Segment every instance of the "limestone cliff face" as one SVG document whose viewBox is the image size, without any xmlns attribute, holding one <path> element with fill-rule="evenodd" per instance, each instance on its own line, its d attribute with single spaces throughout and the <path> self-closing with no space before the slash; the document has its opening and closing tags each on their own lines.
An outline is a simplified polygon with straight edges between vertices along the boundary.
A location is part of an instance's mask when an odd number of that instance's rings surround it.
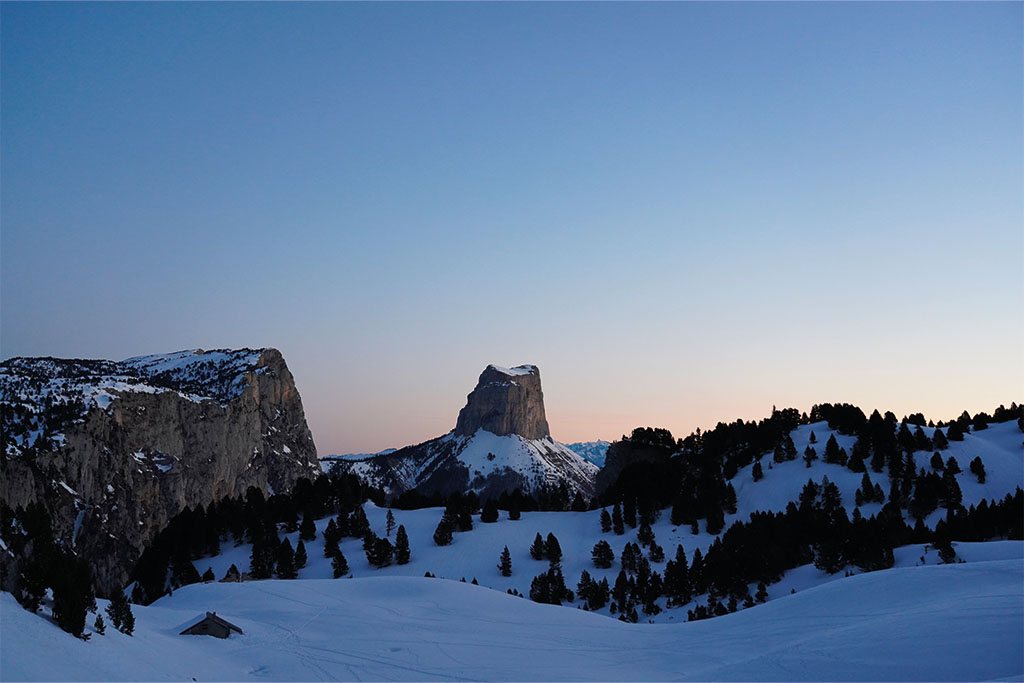
<svg viewBox="0 0 1024 683">
<path fill-rule="evenodd" d="M 468 396 L 466 406 L 460 411 L 455 429 L 445 435 L 423 443 L 372 457 L 356 459 L 331 458 L 328 465 L 332 473 L 351 472 L 395 495 L 408 490 L 416 490 L 426 494 L 474 491 L 485 499 L 519 488 L 527 492 L 552 491 L 564 486 L 571 495 L 579 493 L 588 498 L 594 494 L 594 481 L 598 468 L 552 438 L 545 415 L 539 370 L 535 366 L 525 365 L 509 369 L 490 365 L 481 374 L 475 389 Z"/>
<path fill-rule="evenodd" d="M 539 369 L 531 364 L 508 369 L 489 364 L 480 376 L 476 388 L 467 396 L 467 405 L 460 411 L 455 430 L 456 436 L 470 436 L 481 428 L 499 436 L 516 434 L 527 439 L 542 439 L 551 435 L 545 415 Z"/>
<path fill-rule="evenodd" d="M 64 361 L 52 359 L 13 359 L 0 365 L 0 395 L 4 409 L 4 451 L 0 457 L 0 500 L 12 508 L 41 500 L 51 511 L 57 536 L 89 560 L 102 593 L 124 584 L 132 566 L 146 544 L 182 509 L 212 502 L 226 495 L 243 496 L 250 485 L 269 492 L 289 490 L 300 477 L 314 478 L 321 472 L 294 379 L 277 349 L 253 351 L 185 352 L 112 363 L 104 361 Z"/>
</svg>

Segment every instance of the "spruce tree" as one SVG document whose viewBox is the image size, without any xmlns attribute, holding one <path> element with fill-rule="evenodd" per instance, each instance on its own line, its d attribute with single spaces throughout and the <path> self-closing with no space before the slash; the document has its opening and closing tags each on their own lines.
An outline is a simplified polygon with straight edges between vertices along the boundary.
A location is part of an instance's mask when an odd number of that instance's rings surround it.
<svg viewBox="0 0 1024 683">
<path fill-rule="evenodd" d="M 612 522 L 611 517 L 606 508 L 603 508 L 600 515 L 600 519 L 601 529 L 603 533 L 607 533 L 611 531 L 612 526 Z"/>
<path fill-rule="evenodd" d="M 97 614 L 94 623 L 93 627 L 96 633 L 100 635 L 105 635 L 105 624 L 103 619 L 102 614 Z"/>
<path fill-rule="evenodd" d="M 236 581 L 236 582 L 240 580 L 240 573 L 236 565 L 233 563 L 226 572 L 224 578 L 225 581 Z"/>
<path fill-rule="evenodd" d="M 948 441 L 941 429 L 935 429 L 932 439 L 933 447 L 936 451 L 946 450 L 948 447 Z"/>
<path fill-rule="evenodd" d="M 404 525 L 400 525 L 397 530 L 394 552 L 396 564 L 401 565 L 407 564 L 410 560 L 411 553 L 410 549 L 408 536 L 406 531 Z"/>
<path fill-rule="evenodd" d="M 631 528 L 636 528 L 637 524 L 637 507 L 635 497 L 627 496 L 623 502 L 622 514 L 624 523 Z"/>
<path fill-rule="evenodd" d="M 386 538 L 381 537 L 374 540 L 374 560 L 371 564 L 377 568 L 388 566 L 392 563 L 394 552 L 394 548 L 390 541 Z"/>
<path fill-rule="evenodd" d="M 930 463 L 931 467 L 935 470 L 943 470 L 945 466 L 940 453 L 936 451 L 931 458 Z"/>
<path fill-rule="evenodd" d="M 509 549 L 506 544 L 500 556 L 499 563 L 497 566 L 502 576 L 507 577 L 511 576 L 512 570 L 512 563 Z"/>
<path fill-rule="evenodd" d="M 530 548 L 530 555 L 535 560 L 542 560 L 545 556 L 545 542 L 538 531 Z"/>
<path fill-rule="evenodd" d="M 614 560 L 614 552 L 612 548 L 603 538 L 596 543 L 592 550 L 592 560 L 596 568 L 606 569 L 611 567 Z"/>
<path fill-rule="evenodd" d="M 764 476 L 763 469 L 761 465 L 760 461 L 756 461 L 752 469 L 752 477 L 754 482 L 760 481 Z"/>
<path fill-rule="evenodd" d="M 617 501 L 613 506 L 612 521 L 613 530 L 616 535 L 624 535 L 624 523 L 621 506 Z"/>
<path fill-rule="evenodd" d="M 208 567 L 200 579 L 204 582 L 211 582 L 216 580 L 215 575 L 211 567 Z"/>
<path fill-rule="evenodd" d="M 386 515 L 386 537 L 390 539 L 390 533 L 395 530 L 396 526 L 395 518 L 391 509 L 389 508 Z"/>
<path fill-rule="evenodd" d="M 308 512 L 303 516 L 303 520 L 299 529 L 299 539 L 303 541 L 313 541 L 316 537 L 316 529 L 313 515 Z"/>
<path fill-rule="evenodd" d="M 347 561 L 342 552 L 339 549 L 332 558 L 332 562 L 333 578 L 337 579 L 349 573 Z"/>
<path fill-rule="evenodd" d="M 437 526 L 433 535 L 433 539 L 436 545 L 441 546 L 447 546 L 452 542 L 453 534 L 454 521 L 446 511 L 443 515 Z"/>
<path fill-rule="evenodd" d="M 486 501 L 480 514 L 480 521 L 483 523 L 494 523 L 498 521 L 499 513 L 496 501 L 492 498 Z"/>
<path fill-rule="evenodd" d="M 282 579 L 293 579 L 297 578 L 297 570 L 295 566 L 294 556 L 294 552 L 289 540 L 285 537 L 281 542 L 278 548 L 277 557 L 277 565 L 276 569 L 278 577 Z"/>
<path fill-rule="evenodd" d="M 814 431 L 812 430 L 809 437 L 809 444 L 813 444 L 817 443 L 817 438 Z"/>
<path fill-rule="evenodd" d="M 562 558 L 562 551 L 559 542 L 553 533 L 549 533 L 544 544 L 544 555 L 552 565 L 558 565 Z"/>
<path fill-rule="evenodd" d="M 969 468 L 972 473 L 976 475 L 979 483 L 984 484 L 986 481 L 986 472 L 983 463 L 980 458 L 980 456 L 976 456 L 969 464 Z"/>
<path fill-rule="evenodd" d="M 654 543 L 655 537 L 654 533 L 651 527 L 648 523 L 644 522 L 639 527 L 637 536 L 638 540 L 642 546 L 648 546 Z"/>
<path fill-rule="evenodd" d="M 961 470 L 956 459 L 952 456 L 950 456 L 947 461 L 945 467 L 946 471 L 954 475 L 961 473 Z"/>
<path fill-rule="evenodd" d="M 304 541 L 300 538 L 296 547 L 294 557 L 294 565 L 297 570 L 305 567 L 307 563 L 307 555 L 304 543 Z"/>
</svg>

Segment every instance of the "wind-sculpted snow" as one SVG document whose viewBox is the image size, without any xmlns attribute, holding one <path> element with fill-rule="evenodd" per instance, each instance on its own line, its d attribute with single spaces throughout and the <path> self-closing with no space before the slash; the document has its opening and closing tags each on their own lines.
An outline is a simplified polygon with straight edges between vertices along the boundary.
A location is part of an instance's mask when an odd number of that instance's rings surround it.
<svg viewBox="0 0 1024 683">
<path fill-rule="evenodd" d="M 1024 562 L 1019 559 L 887 570 L 840 580 L 718 619 L 674 625 L 627 624 L 578 610 L 542 605 L 468 584 L 437 579 L 393 577 L 355 580 L 275 581 L 190 585 L 148 607 L 135 606 L 135 636 L 130 638 L 111 629 L 86 643 L 68 636 L 45 618 L 24 612 L 8 594 L 0 594 L 3 653 L 0 676 L 4 680 L 246 680 L 587 681 L 709 680 L 784 681 L 920 681 L 1019 680 L 1024 673 Z M 226 640 L 177 633 L 211 609 L 245 631 Z"/>
</svg>

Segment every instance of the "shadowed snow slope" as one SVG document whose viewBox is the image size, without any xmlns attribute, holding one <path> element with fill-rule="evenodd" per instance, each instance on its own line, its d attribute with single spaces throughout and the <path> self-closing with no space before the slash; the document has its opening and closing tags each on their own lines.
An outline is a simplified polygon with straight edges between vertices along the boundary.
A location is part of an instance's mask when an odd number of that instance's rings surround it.
<svg viewBox="0 0 1024 683">
<path fill-rule="evenodd" d="M 112 630 L 85 643 L 70 637 L 44 618 L 22 611 L 8 594 L 1 594 L 3 653 L 0 675 L 4 680 L 402 680 L 988 680 L 1022 677 L 1024 561 L 1000 561 L 902 568 L 851 577 L 717 619 L 676 625 L 631 625 L 581 611 L 537 604 L 469 584 L 433 579 L 392 577 L 352 580 L 263 581 L 238 584 L 197 584 L 180 590 L 149 607 L 135 607 L 136 633 L 132 639 Z M 177 633 L 209 609 L 243 628 L 245 635 L 223 640 Z"/>
</svg>

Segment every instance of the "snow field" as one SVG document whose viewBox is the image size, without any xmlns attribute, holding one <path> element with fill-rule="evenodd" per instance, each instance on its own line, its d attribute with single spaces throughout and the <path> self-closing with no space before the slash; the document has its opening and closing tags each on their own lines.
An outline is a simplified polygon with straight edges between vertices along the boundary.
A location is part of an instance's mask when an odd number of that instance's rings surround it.
<svg viewBox="0 0 1024 683">
<path fill-rule="evenodd" d="M 724 617 L 679 625 L 626 624 L 586 612 L 538 604 L 460 582 L 395 576 L 355 580 L 269 581 L 190 585 L 148 607 L 135 606 L 136 630 L 133 639 L 109 629 L 86 643 L 67 636 L 46 619 L 23 611 L 8 594 L 0 594 L 3 643 L 0 677 L 4 680 L 302 680 L 715 680 L 924 681 L 1021 679 L 1024 632 L 1024 563 L 1020 559 L 891 569 L 837 581 Z M 177 634 L 210 609 L 241 627 L 246 634 L 225 640 Z"/>
</svg>

